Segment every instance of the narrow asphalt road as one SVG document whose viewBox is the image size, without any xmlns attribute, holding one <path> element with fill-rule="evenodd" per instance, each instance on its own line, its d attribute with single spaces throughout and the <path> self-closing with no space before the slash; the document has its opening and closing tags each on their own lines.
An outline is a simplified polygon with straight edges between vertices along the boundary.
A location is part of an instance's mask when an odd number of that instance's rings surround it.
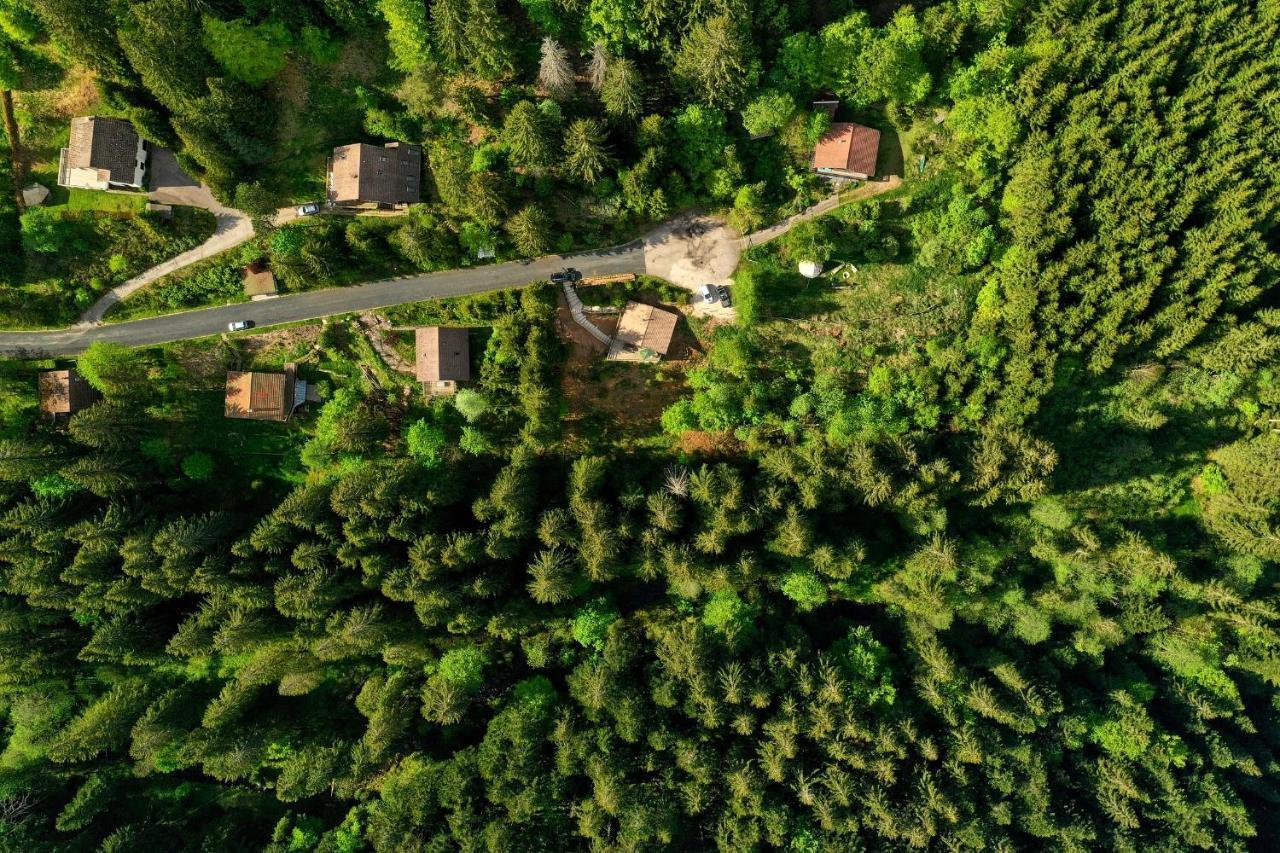
<svg viewBox="0 0 1280 853">
<path fill-rule="evenodd" d="M 779 236 L 801 222 L 826 213 L 843 203 L 833 196 L 775 226 L 740 239 L 716 219 L 679 217 L 639 240 L 620 246 L 566 256 L 549 256 L 530 261 L 447 271 L 288 295 L 274 299 L 188 311 L 118 324 L 80 325 L 66 329 L 0 332 L 0 355 L 23 357 L 77 355 L 98 339 L 139 347 L 224 333 L 231 321 L 248 320 L 260 327 L 357 312 L 427 300 L 475 294 L 527 285 L 571 265 L 587 276 L 633 273 L 654 275 L 695 292 L 705 282 L 717 282 L 732 275 L 742 249 Z M 894 176 L 887 181 L 868 184 L 852 197 L 878 194 L 897 186 L 899 179 Z"/>
<path fill-rule="evenodd" d="M 623 246 L 567 256 L 549 256 L 529 262 L 511 262 L 489 266 L 446 271 L 282 296 L 274 299 L 190 311 L 122 323 L 44 331 L 0 332 L 0 354 L 21 357 L 42 357 L 79 354 L 95 341 L 109 341 L 136 347 L 223 333 L 231 321 L 250 320 L 258 327 L 300 321 L 427 300 L 475 294 L 527 285 L 567 266 L 575 267 L 587 276 L 646 272 L 643 242 L 637 241 Z"/>
</svg>

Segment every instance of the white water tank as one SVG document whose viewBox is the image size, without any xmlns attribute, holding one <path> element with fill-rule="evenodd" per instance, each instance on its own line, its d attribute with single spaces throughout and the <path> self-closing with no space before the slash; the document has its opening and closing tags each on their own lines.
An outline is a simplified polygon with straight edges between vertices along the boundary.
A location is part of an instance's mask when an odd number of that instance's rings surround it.
<svg viewBox="0 0 1280 853">
<path fill-rule="evenodd" d="M 815 261 L 808 260 L 799 262 L 799 273 L 806 278 L 813 279 L 818 277 L 822 272 L 822 263 Z"/>
</svg>

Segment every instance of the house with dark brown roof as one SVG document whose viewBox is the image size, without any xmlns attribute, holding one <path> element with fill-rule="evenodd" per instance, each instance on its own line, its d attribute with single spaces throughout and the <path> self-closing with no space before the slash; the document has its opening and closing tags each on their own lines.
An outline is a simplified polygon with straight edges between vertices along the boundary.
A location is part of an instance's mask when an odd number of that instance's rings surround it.
<svg viewBox="0 0 1280 853">
<path fill-rule="evenodd" d="M 228 371 L 225 389 L 225 416 L 230 418 L 285 422 L 301 404 L 318 400 L 313 388 L 296 375 L 297 365 L 291 363 L 285 365 L 284 373 Z"/>
<path fill-rule="evenodd" d="M 832 124 L 827 132 L 816 145 L 812 163 L 813 170 L 824 177 L 866 180 L 876 175 L 878 150 L 881 134 L 879 130 L 854 123 L 840 122 Z"/>
<path fill-rule="evenodd" d="M 97 392 L 75 369 L 42 371 L 38 377 L 39 400 L 40 412 L 53 418 L 72 414 L 90 405 L 100 397 Z"/>
<path fill-rule="evenodd" d="M 128 120 L 90 116 L 73 118 L 71 122 L 69 145 L 60 152 L 57 184 L 65 187 L 104 190 L 114 187 L 125 188 L 142 188 L 147 152 L 143 141 Z"/>
<path fill-rule="evenodd" d="M 421 198 L 422 152 L 420 147 L 398 142 L 390 142 L 382 146 L 360 143 L 337 147 L 329 161 L 328 180 L 328 199 L 331 204 L 344 207 L 397 208 L 418 203 Z"/>
<path fill-rule="evenodd" d="M 613 339 L 610 344 L 606 359 L 618 361 L 657 361 L 669 351 L 679 319 L 678 313 L 643 303 L 628 302 L 621 316 Z"/>
<path fill-rule="evenodd" d="M 456 391 L 458 383 L 471 381 L 469 335 L 467 328 L 432 327 L 417 328 L 415 336 L 415 365 L 417 379 L 434 393 L 448 394 Z"/>
</svg>

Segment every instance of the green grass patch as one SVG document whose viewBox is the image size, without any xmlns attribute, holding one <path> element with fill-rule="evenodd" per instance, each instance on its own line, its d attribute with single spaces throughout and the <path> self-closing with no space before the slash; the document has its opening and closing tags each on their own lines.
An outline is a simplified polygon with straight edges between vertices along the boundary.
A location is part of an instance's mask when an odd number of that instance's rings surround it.
<svg viewBox="0 0 1280 853">
<path fill-rule="evenodd" d="M 82 211 L 95 211 L 117 213 L 141 213 L 146 207 L 147 197 L 140 193 L 123 193 L 71 188 L 66 204 L 67 209 Z"/>
</svg>

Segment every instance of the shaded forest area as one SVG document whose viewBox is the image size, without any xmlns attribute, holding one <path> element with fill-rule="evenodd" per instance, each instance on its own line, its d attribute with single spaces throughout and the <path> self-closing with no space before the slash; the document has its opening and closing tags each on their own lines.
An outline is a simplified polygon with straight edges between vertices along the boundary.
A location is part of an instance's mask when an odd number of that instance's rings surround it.
<svg viewBox="0 0 1280 853">
<path fill-rule="evenodd" d="M 1277 207 L 1280 203 L 1280 6 L 1177 0 L 1041 4 L 949 2 L 871 19 L 851 8 L 660 2 L 496 5 L 382 1 L 378 25 L 397 75 L 465 77 L 498 102 L 540 73 L 546 37 L 635 59 L 662 123 L 736 110 L 759 131 L 767 107 L 827 86 L 882 113 L 917 141 L 902 189 L 839 211 L 751 252 L 737 278 L 740 322 L 720 328 L 662 425 L 675 436 L 695 429 L 732 435 L 741 452 L 714 460 L 657 452 L 564 454 L 557 413 L 553 291 L 538 288 L 427 316 L 487 327 L 478 392 L 399 424 L 357 379 L 328 388 L 290 481 L 258 475 L 246 489 L 163 359 L 100 347 L 79 365 L 106 398 L 55 430 L 7 404 L 0 412 L 0 704 L 7 739 L 0 757 L 0 840 L 27 850 L 465 850 L 1268 849 L 1279 835 L 1280 402 Z M 154 30 L 145 50 L 70 0 L 34 0 L 42 21 L 63 40 L 99 38 L 105 84 L 194 141 L 200 124 L 159 86 L 179 63 L 143 59 L 187 6 L 157 24 L 141 12 L 165 0 L 116 9 Z M 657 169 L 709 194 L 730 147 L 703 141 Z M 868 284 L 838 291 L 798 282 L 797 260 L 853 261 Z M 332 1 L 279 17 L 290 34 L 309 24 L 334 33 L 365 6 Z M 225 192 L 274 181 L 266 162 L 227 161 Z M 484 13 L 520 22 L 473 31 L 475 49 L 450 54 L 451 35 Z M 603 123 L 621 155 L 632 137 L 589 115 L 583 93 L 564 100 L 566 119 Z M 196 488 L 180 460 L 202 451 L 226 468 Z M 456 119 L 420 115 L 429 147 L 461 131 Z M 728 32 L 746 64 L 701 63 Z M 215 4 L 211 31 L 243 31 L 230 5 Z M 798 107 L 765 146 L 784 145 Z M 618 166 L 623 195 L 639 165 Z M 1 388 L 30 378 L 12 365 Z M 448 181 L 432 148 L 432 182 Z"/>
</svg>

